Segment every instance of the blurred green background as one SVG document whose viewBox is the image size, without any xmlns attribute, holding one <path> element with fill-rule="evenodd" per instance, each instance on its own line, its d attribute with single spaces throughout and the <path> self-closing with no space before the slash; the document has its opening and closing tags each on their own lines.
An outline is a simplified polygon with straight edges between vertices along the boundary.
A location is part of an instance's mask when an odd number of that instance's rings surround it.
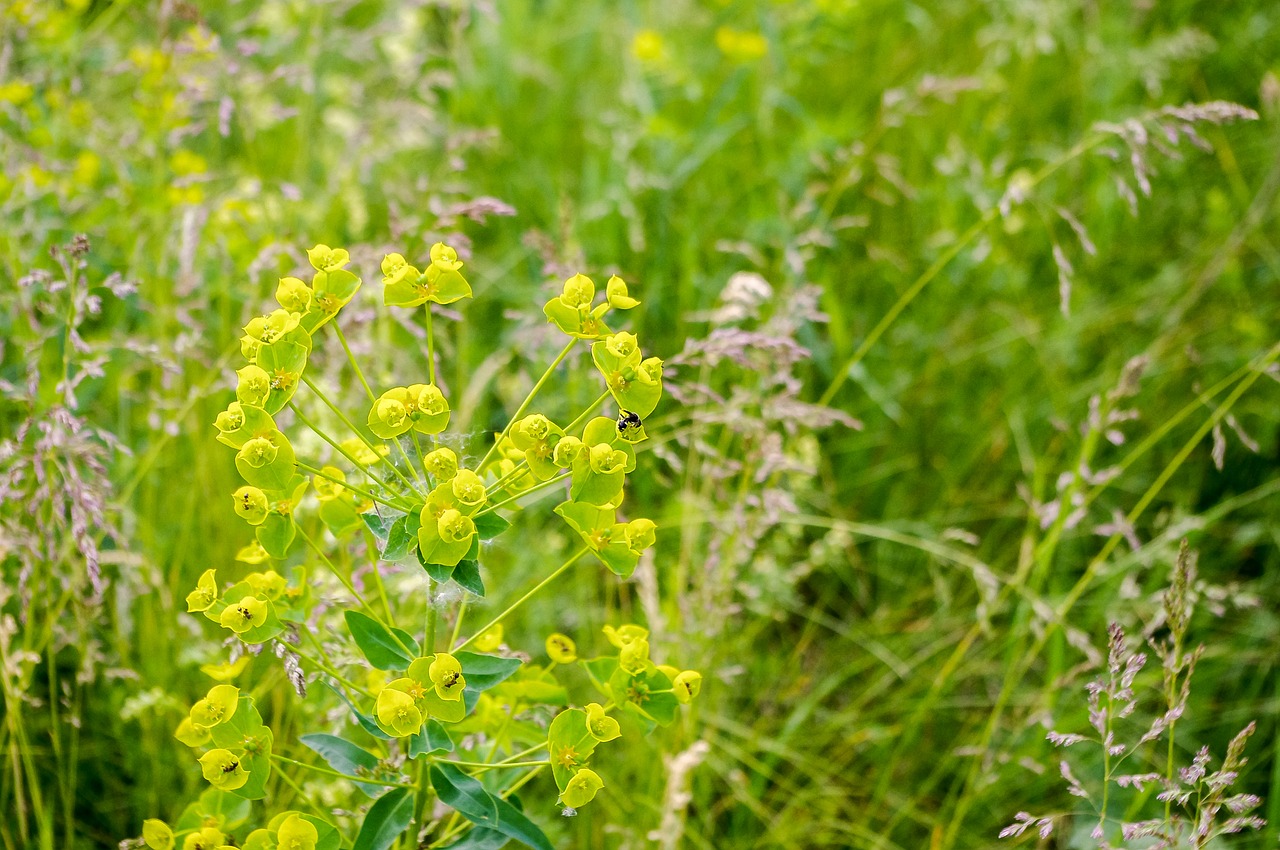
<svg viewBox="0 0 1280 850">
<path fill-rule="evenodd" d="M 562 847 L 989 847 L 1016 812 L 1062 813 L 1056 847 L 1089 846 L 1090 803 L 1068 796 L 1045 730 L 1089 731 L 1083 684 L 1095 674 L 1110 621 L 1158 638 L 1162 593 L 1181 538 L 1199 552 L 1198 610 L 1189 640 L 1206 645 L 1175 740 L 1180 764 L 1258 721 L 1239 787 L 1262 796 L 1269 825 L 1234 844 L 1273 848 L 1280 837 L 1280 557 L 1280 390 L 1274 365 L 1280 314 L 1280 13 L 1272 2 L 1085 4 L 1054 0 L 616 2 L 4 2 L 0 7 L 0 537 L 4 718 L 0 735 L 0 835 L 5 847 L 110 847 L 200 790 L 200 774 L 170 732 L 208 682 L 198 665 L 226 657 L 213 632 L 187 615 L 181 599 L 207 567 L 229 567 L 247 534 L 224 501 L 237 479 L 209 424 L 229 399 L 240 329 L 317 242 L 348 247 L 366 280 L 350 334 L 390 380 L 414 338 L 376 303 L 377 261 L 388 249 L 416 256 L 443 238 L 463 253 L 476 296 L 441 342 L 463 429 L 499 428 L 559 347 L 539 309 L 568 274 L 623 275 L 645 304 L 629 317 L 645 348 L 668 359 L 670 394 L 648 429 L 655 439 L 629 497 L 664 528 L 654 560 L 629 584 L 583 582 L 537 604 L 506 639 L 534 654 L 551 629 L 589 634 L 625 618 L 648 622 L 663 653 L 706 673 L 703 696 L 678 726 L 624 748 L 607 794 L 571 822 L 540 803 L 530 812 Z M 495 599 L 523 585 L 562 531 L 532 510 L 522 534 L 488 564 Z M 316 714 L 259 662 L 279 736 Z M 1163 710 L 1158 662 L 1139 678 L 1146 721 Z M 595 397 L 587 360 L 574 360 L 565 392 L 578 401 Z M 1130 820 L 1163 808 L 1148 791 L 1118 803 Z M 1113 393 L 1133 357 L 1147 358 L 1132 394 Z M 1103 765 L 1082 753 L 1073 768 L 1096 787 Z M 1170 113 L 1167 106 L 1238 103 Z M 1164 752 L 1136 757 L 1158 771 Z"/>
</svg>

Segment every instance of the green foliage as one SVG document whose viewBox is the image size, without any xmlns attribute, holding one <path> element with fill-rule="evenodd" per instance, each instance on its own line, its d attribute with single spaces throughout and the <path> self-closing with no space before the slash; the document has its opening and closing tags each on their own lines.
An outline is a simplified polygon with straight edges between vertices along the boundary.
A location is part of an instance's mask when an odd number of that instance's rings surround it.
<svg viewBox="0 0 1280 850">
<path fill-rule="evenodd" d="M 369 787 L 401 798 L 387 832 L 414 831 L 432 802 L 375 781 L 435 788 L 415 771 L 430 758 L 484 763 L 540 745 L 559 708 L 600 706 L 622 731 L 574 793 L 598 792 L 574 820 L 551 816 L 560 786 L 545 768 L 519 789 L 556 847 L 989 847 L 1016 811 L 1044 812 L 1062 845 L 1088 846 L 1102 810 L 1110 844 L 1122 842 L 1121 818 L 1165 816 L 1155 794 L 1204 747 L 1230 755 L 1236 730 L 1259 721 L 1235 787 L 1264 798 L 1265 831 L 1213 839 L 1229 846 L 1274 846 L 1280 831 L 1276 736 L 1276 476 L 1277 178 L 1280 31 L 1270 3 L 1162 4 L 798 2 L 454 4 L 143 4 L 0 1 L 0 510 L 1 846 L 106 847 L 161 815 L 184 840 L 273 844 L 272 813 L 353 843 L 370 811 Z M 1165 633 L 1159 600 L 1185 536 L 1202 552 L 1198 610 L 1180 657 L 1199 658 L 1183 714 L 1166 737 L 1137 746 L 1124 762 L 1162 781 L 1120 788 L 1099 744 L 1066 753 L 1090 800 L 1069 794 L 1044 727 L 1089 733 L 1089 708 L 1081 696 L 1112 621 L 1159 644 Z M 501 623 L 476 629 L 468 651 L 528 661 L 497 686 L 477 692 L 462 650 L 464 718 L 391 738 L 377 725 L 377 695 L 409 667 L 371 671 L 341 612 L 354 609 L 414 639 L 398 666 L 452 647 L 584 546 L 591 555 Z M 276 755 L 262 803 L 212 789 L 170 736 L 205 749 L 190 708 L 221 682 L 255 700 Z M 453 506 L 476 530 L 456 565 L 420 558 L 419 533 L 431 491 L 466 468 L 483 477 L 489 513 Z M 616 506 L 604 448 L 593 467 L 578 413 L 604 392 L 638 461 Z M 609 706 L 616 691 L 669 679 L 672 700 L 700 695 L 665 728 L 631 702 Z M 661 403 L 634 425 L 653 391 L 631 353 L 611 354 L 603 338 L 626 328 L 664 358 Z M 355 780 L 298 742 L 304 733 L 337 734 L 379 759 Z M 640 648 L 601 655 L 601 626 L 646 623 L 652 651 L 702 670 L 642 666 Z M 448 815 L 430 834 L 436 846 L 499 847 L 507 836 Z M 386 394 L 406 411 L 398 447 L 369 430 L 375 400 Z M 634 564 L 625 526 L 640 510 L 657 523 L 655 546 Z M 535 769 L 466 767 L 497 797 Z M 597 502 L 576 526 L 549 510 L 575 488 Z M 576 341 L 530 411 L 518 405 L 569 340 Z M 1127 721 L 1144 729 L 1167 708 L 1141 702 Z M 1157 664 L 1136 678 L 1137 693 L 1162 691 Z M 285 476 L 281 450 L 313 468 Z"/>
</svg>

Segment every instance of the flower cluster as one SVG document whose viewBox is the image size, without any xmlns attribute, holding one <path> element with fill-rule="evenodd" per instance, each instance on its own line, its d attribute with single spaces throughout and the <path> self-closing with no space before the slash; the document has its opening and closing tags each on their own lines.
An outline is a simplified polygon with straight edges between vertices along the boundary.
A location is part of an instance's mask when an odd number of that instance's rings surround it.
<svg viewBox="0 0 1280 850">
<path fill-rule="evenodd" d="M 196 753 L 211 799 L 198 804 L 221 813 L 223 797 L 253 800 L 266 796 L 275 743 L 251 699 L 233 683 L 263 646 L 273 646 L 300 695 L 305 693 L 304 663 L 342 698 L 365 743 L 325 734 L 303 736 L 302 742 L 329 763 L 326 772 L 379 799 L 353 843 L 377 847 L 387 814 L 411 788 L 455 808 L 464 818 L 535 847 L 549 846 L 535 824 L 461 768 L 551 767 L 562 804 L 571 811 L 591 801 L 605 784 L 590 762 L 596 745 L 673 722 L 679 706 L 697 696 L 702 676 L 651 661 L 648 631 L 634 624 L 605 630 L 615 654 L 579 661 L 573 639 L 558 633 L 546 641 L 547 666 L 532 665 L 504 645 L 503 619 L 589 553 L 618 577 L 627 578 L 657 539 L 657 524 L 646 518 L 620 518 L 627 478 L 647 437 L 645 421 L 662 399 L 663 363 L 642 353 L 636 335 L 607 327 L 608 313 L 639 306 L 620 277 L 610 278 L 600 304 L 591 278 L 575 274 L 543 309 L 549 321 L 570 337 L 565 349 L 477 460 L 458 436 L 444 439 L 453 414 L 450 401 L 437 381 L 432 305 L 452 304 L 473 294 L 456 250 L 438 242 L 419 266 L 392 252 L 381 263 L 384 308 L 425 308 L 426 369 L 399 386 L 371 387 L 334 319 L 362 287 L 346 250 L 319 244 L 307 252 L 314 275 L 279 279 L 275 308 L 245 325 L 234 401 L 216 419 L 217 440 L 235 450 L 235 466 L 244 483 L 231 496 L 232 508 L 254 535 L 236 559 L 255 568 L 234 582 L 219 582 L 220 569 L 207 569 L 187 597 L 187 608 L 221 626 L 238 649 L 231 663 L 202 668 L 220 683 L 195 704 L 174 735 Z M 485 597 L 481 548 L 511 528 L 503 509 L 517 509 L 552 487 L 564 494 L 556 509 L 580 543 L 561 566 L 466 640 L 458 641 L 467 603 L 458 608 L 448 644 L 438 628 L 440 587 L 453 583 L 452 600 Z M 167 850 L 181 837 L 184 850 L 230 846 L 331 850 L 346 841 L 333 824 L 296 812 L 284 812 L 242 836 L 243 821 L 193 816 L 191 806 L 173 828 L 155 819 L 143 825 L 146 845 Z M 598 400 L 570 420 L 530 408 L 540 388 L 579 341 L 587 340 L 603 385 Z M 371 670 L 343 671 L 320 640 L 312 640 L 318 658 L 298 644 L 322 615 L 311 588 L 312 555 L 344 585 L 351 599 L 341 616 L 347 637 Z M 318 332 L 327 328 L 339 341 L 368 397 L 353 417 L 305 374 Z M 575 707 L 555 669 L 577 663 L 602 692 L 604 700 Z M 333 451 L 329 457 L 304 458 L 276 422 L 283 410 Z M 371 601 L 338 564 L 352 555 L 370 553 L 378 599 Z M 334 437 L 316 425 L 306 408 L 318 401 L 348 429 Z M 413 635 L 396 624 L 419 599 L 426 611 L 423 630 Z M 534 707 L 562 707 L 548 728 L 518 718 Z M 498 753 L 544 749 L 546 760 L 525 763 Z M 379 562 L 408 565 L 383 578 Z M 597 415 L 611 398 L 618 408 L 614 415 Z"/>
</svg>

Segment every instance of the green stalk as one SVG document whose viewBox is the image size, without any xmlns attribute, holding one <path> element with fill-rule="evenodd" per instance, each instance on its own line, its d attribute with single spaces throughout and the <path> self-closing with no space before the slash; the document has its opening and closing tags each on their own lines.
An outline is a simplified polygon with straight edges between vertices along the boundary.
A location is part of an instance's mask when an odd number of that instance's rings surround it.
<svg viewBox="0 0 1280 850">
<path fill-rule="evenodd" d="M 384 499 L 364 489 L 329 474 L 318 468 L 301 461 L 296 462 L 297 468 L 337 484 L 375 502 L 399 511 L 407 511 L 409 506 Z"/>
<path fill-rule="evenodd" d="M 417 786 L 347 774 L 325 767 L 309 764 L 272 753 L 270 758 L 281 763 L 290 765 L 334 777 L 360 783 L 387 787 L 412 789 Z"/>
<path fill-rule="evenodd" d="M 475 632 L 466 641 L 454 648 L 455 652 L 466 648 L 478 637 L 503 620 L 566 571 L 584 555 L 589 551 L 589 547 L 584 546 L 547 577 L 532 588 L 489 622 Z"/>
<path fill-rule="evenodd" d="M 362 472 L 373 480 L 386 487 L 388 482 L 373 474 L 375 473 L 358 460 L 348 451 L 338 444 L 338 440 L 332 438 L 322 430 L 313 422 L 304 415 L 293 402 L 289 402 L 289 408 L 303 425 L 315 432 L 316 436 L 323 440 L 330 445 L 341 455 L 356 466 L 356 469 Z M 351 424 L 351 420 L 348 420 L 346 416 L 329 402 L 329 399 L 324 397 L 321 393 L 321 397 L 331 410 L 338 414 L 339 419 L 355 434 L 360 438 L 360 442 L 364 443 L 370 452 L 374 453 L 395 474 L 404 486 L 411 490 L 418 495 L 422 495 L 413 483 L 399 471 L 393 463 L 384 458 L 378 450 L 369 441 L 365 439 L 365 435 L 360 433 L 356 426 Z M 308 380 L 303 376 L 303 381 Z M 317 388 L 316 393 L 321 392 Z M 309 382 L 308 387 L 312 386 Z"/>
<path fill-rule="evenodd" d="M 578 338 L 573 336 L 563 349 L 535 384 L 502 431 L 490 447 L 476 469 L 483 469 L 490 459 L 497 447 L 508 435 L 513 424 L 521 418 L 530 404 L 554 371 L 576 345 Z"/>
</svg>

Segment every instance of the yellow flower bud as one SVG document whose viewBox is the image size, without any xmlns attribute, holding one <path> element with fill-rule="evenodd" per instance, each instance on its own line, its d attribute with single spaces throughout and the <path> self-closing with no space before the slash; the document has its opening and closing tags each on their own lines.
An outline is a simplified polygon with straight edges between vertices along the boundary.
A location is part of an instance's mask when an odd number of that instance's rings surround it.
<svg viewBox="0 0 1280 850">
<path fill-rule="evenodd" d="M 553 450 L 553 463 L 562 468 L 571 467 L 586 449 L 585 445 L 579 438 L 572 436 L 563 436 Z"/>
<path fill-rule="evenodd" d="M 588 768 L 582 768 L 569 780 L 561 797 L 562 803 L 571 808 L 579 808 L 592 800 L 603 787 L 603 781 L 595 772 Z"/>
<path fill-rule="evenodd" d="M 565 306 L 578 309 L 589 308 L 594 298 L 595 290 L 593 281 L 584 275 L 577 274 L 565 281 L 562 294 L 559 299 Z"/>
<path fill-rule="evenodd" d="M 621 736 L 621 730 L 617 720 L 607 716 L 603 707 L 597 703 L 591 703 L 586 706 L 587 726 L 589 733 L 600 742 L 608 742 Z"/>
<path fill-rule="evenodd" d="M 461 665 L 457 659 L 448 653 L 438 653 L 430 664 L 428 674 L 437 694 L 443 699 L 453 701 L 461 699 L 466 684 Z"/>
<path fill-rule="evenodd" d="M 268 611 L 267 601 L 253 596 L 247 596 L 235 602 L 228 604 L 221 614 L 219 620 L 220 624 L 238 634 L 242 634 L 266 622 Z"/>
<path fill-rule="evenodd" d="M 468 507 L 475 507 L 483 503 L 486 498 L 486 487 L 476 473 L 470 470 L 463 469 L 458 471 L 452 481 L 451 487 L 454 495 L 462 504 Z"/>
<path fill-rule="evenodd" d="M 545 646 L 548 656 L 555 662 L 559 664 L 570 664 L 577 660 L 576 645 L 574 641 L 566 635 L 559 633 L 553 633 L 546 638 Z"/>
<path fill-rule="evenodd" d="M 440 447 L 427 454 L 424 460 L 424 465 L 427 471 L 438 481 L 449 481 L 458 473 L 458 457 L 452 450 L 445 447 Z"/>
<path fill-rule="evenodd" d="M 684 704 L 691 702 L 700 692 L 703 676 L 696 670 L 687 670 L 678 674 L 673 681 L 673 691 L 677 700 Z"/>
<path fill-rule="evenodd" d="M 285 310 L 297 313 L 305 313 L 309 310 L 313 296 L 311 288 L 301 280 L 295 277 L 286 277 L 280 279 L 276 292 L 276 299 Z"/>
<path fill-rule="evenodd" d="M 233 495 L 233 503 L 237 515 L 253 526 L 261 525 L 268 515 L 269 503 L 265 494 L 260 488 L 249 486 L 242 486 Z"/>
<path fill-rule="evenodd" d="M 248 780 L 248 772 L 243 769 L 240 758 L 228 750 L 219 748 L 211 750 L 199 759 L 204 777 L 212 785 L 220 790 L 229 791 L 242 787 Z"/>
</svg>

